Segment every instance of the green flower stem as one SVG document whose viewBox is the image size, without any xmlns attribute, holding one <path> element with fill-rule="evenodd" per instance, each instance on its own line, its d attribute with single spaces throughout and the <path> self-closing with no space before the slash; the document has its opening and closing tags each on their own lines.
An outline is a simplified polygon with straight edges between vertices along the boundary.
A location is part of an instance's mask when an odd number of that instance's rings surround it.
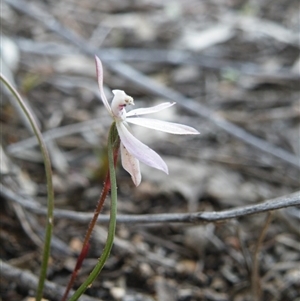
<svg viewBox="0 0 300 301">
<path fill-rule="evenodd" d="M 103 188 L 96 207 L 94 211 L 94 215 L 92 219 L 89 224 L 88 229 L 85 236 L 81 251 L 78 257 L 76 265 L 72 273 L 71 277 L 67 286 L 64 294 L 61 300 L 62 301 L 66 301 L 70 291 L 73 286 L 76 279 L 78 273 L 81 267 L 83 262 L 87 255 L 90 246 L 89 241 L 92 234 L 94 228 L 96 224 L 100 213 L 102 209 L 108 193 L 109 193 L 111 186 L 109 169 L 108 169 Z M 114 166 L 116 166 L 118 155 L 118 148 L 114 150 Z"/>
<path fill-rule="evenodd" d="M 100 273 L 108 258 L 110 254 L 113 244 L 115 233 L 116 226 L 117 204 L 117 189 L 116 176 L 114 164 L 114 153 L 118 151 L 120 142 L 115 123 L 113 123 L 110 129 L 108 141 L 108 150 L 109 168 L 111 187 L 111 198 L 110 219 L 108 233 L 106 243 L 102 254 L 93 270 L 83 284 L 80 286 L 69 300 L 70 301 L 74 301 L 78 300 L 85 291 L 90 286 Z"/>
<path fill-rule="evenodd" d="M 50 249 L 53 226 L 53 223 L 54 195 L 52 179 L 52 175 L 51 164 L 48 152 L 44 141 L 41 133 L 36 123 L 34 118 L 19 94 L 9 82 L 1 72 L 0 77 L 1 81 L 5 84 L 14 96 L 17 99 L 18 103 L 28 119 L 36 137 L 42 153 L 45 169 L 47 185 L 47 220 L 45 236 L 42 259 L 41 268 L 37 290 L 36 295 L 36 301 L 41 301 L 43 294 L 44 285 L 46 278 L 48 263 L 50 255 Z"/>
</svg>

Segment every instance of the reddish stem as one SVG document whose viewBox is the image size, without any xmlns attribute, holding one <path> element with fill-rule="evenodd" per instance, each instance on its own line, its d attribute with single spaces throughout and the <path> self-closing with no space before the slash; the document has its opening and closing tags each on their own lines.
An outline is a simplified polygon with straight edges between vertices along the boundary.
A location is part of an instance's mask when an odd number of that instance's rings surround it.
<svg viewBox="0 0 300 301">
<path fill-rule="evenodd" d="M 94 211 L 94 215 L 91 221 L 90 221 L 88 229 L 86 234 L 84 240 L 80 254 L 78 257 L 76 265 L 72 273 L 71 277 L 67 286 L 64 294 L 61 300 L 62 301 L 66 301 L 69 293 L 74 284 L 75 280 L 84 260 L 86 257 L 90 246 L 89 241 L 96 223 L 99 215 L 102 209 L 107 195 L 110 189 L 111 185 L 109 173 L 109 170 L 107 173 L 102 191 L 96 207 Z M 118 152 L 119 148 L 117 147 L 114 152 L 114 164 L 116 167 L 116 164 L 118 156 Z"/>
</svg>

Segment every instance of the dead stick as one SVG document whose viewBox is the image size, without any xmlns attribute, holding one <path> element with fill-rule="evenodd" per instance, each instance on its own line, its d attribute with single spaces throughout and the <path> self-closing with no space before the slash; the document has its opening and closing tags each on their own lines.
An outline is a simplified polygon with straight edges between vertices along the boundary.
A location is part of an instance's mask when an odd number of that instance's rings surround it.
<svg viewBox="0 0 300 301">
<path fill-rule="evenodd" d="M 239 207 L 227 210 L 208 212 L 184 213 L 169 213 L 155 214 L 133 215 L 118 215 L 117 220 L 118 223 L 135 224 L 137 223 L 142 224 L 165 223 L 192 223 L 196 224 L 208 222 L 219 222 L 234 218 L 237 218 L 284 208 L 295 206 L 300 206 L 300 190 L 291 194 L 268 200 L 264 202 L 257 204 Z M 27 197 L 23 197 L 15 193 L 1 184 L 0 185 L 0 195 L 1 195 L 10 200 L 18 203 L 28 210 L 41 215 L 45 215 L 46 209 L 37 202 Z M 69 210 L 55 209 L 54 214 L 55 218 L 64 218 L 77 221 L 81 223 L 89 222 L 93 215 L 93 213 L 89 213 L 77 212 Z M 100 215 L 97 222 L 106 223 L 110 220 L 108 215 Z"/>
</svg>

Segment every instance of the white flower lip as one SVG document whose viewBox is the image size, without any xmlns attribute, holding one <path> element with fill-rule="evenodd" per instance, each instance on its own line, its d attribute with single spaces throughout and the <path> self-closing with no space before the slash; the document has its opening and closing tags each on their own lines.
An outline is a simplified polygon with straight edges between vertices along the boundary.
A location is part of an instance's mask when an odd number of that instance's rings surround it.
<svg viewBox="0 0 300 301">
<path fill-rule="evenodd" d="M 149 118 L 137 117 L 141 115 L 155 113 L 173 106 L 176 102 L 166 102 L 152 107 L 135 109 L 127 113 L 125 109 L 126 105 L 134 105 L 133 98 L 121 90 L 113 90 L 114 97 L 110 106 L 104 93 L 103 86 L 103 71 L 102 64 L 99 58 L 95 55 L 96 68 L 98 84 L 102 101 L 107 110 L 115 122 L 121 142 L 121 158 L 123 168 L 130 174 L 135 185 L 138 186 L 141 182 L 141 175 L 139 161 L 140 161 L 149 166 L 163 171 L 168 174 L 168 167 L 161 157 L 153 150 L 133 136 L 130 130 L 128 123 L 132 123 L 138 125 L 148 128 L 161 131 L 168 133 L 182 135 L 194 135 L 199 133 L 196 129 L 182 124 L 175 123 Z"/>
</svg>

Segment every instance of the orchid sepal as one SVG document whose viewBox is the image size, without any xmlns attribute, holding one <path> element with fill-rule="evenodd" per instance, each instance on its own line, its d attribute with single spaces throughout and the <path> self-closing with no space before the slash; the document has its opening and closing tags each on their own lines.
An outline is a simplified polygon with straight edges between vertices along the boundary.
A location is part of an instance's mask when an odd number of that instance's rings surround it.
<svg viewBox="0 0 300 301">
<path fill-rule="evenodd" d="M 176 123 L 168 122 L 160 120 L 147 118 L 135 117 L 137 118 L 126 118 L 126 121 L 130 123 L 146 127 L 152 129 L 157 130 L 168 133 L 180 135 L 192 135 L 199 134 L 199 132 L 193 128 L 185 125 Z"/>
<path fill-rule="evenodd" d="M 121 143 L 120 149 L 121 147 L 121 159 L 123 168 L 131 175 L 132 180 L 135 185 L 135 186 L 139 186 L 139 185 L 141 182 L 141 175 L 139 163 L 139 160 L 129 153 L 122 143 Z"/>
<path fill-rule="evenodd" d="M 128 152 L 140 161 L 149 166 L 163 171 L 168 175 L 168 168 L 166 164 L 160 156 L 154 151 L 146 145 L 133 136 L 127 128 L 123 122 L 117 122 L 116 124 L 120 138 L 124 146 Z"/>
<path fill-rule="evenodd" d="M 127 111 L 126 117 L 138 116 L 139 115 L 149 114 L 159 112 L 168 108 L 176 104 L 176 102 L 166 102 L 161 104 L 147 108 L 142 108 L 134 109 L 128 112 Z"/>
<path fill-rule="evenodd" d="M 96 71 L 98 84 L 100 93 L 101 99 L 108 112 L 109 112 L 111 116 L 113 116 L 111 108 L 106 97 L 104 93 L 103 84 L 103 69 L 101 60 L 96 56 L 95 55 Z"/>
</svg>

